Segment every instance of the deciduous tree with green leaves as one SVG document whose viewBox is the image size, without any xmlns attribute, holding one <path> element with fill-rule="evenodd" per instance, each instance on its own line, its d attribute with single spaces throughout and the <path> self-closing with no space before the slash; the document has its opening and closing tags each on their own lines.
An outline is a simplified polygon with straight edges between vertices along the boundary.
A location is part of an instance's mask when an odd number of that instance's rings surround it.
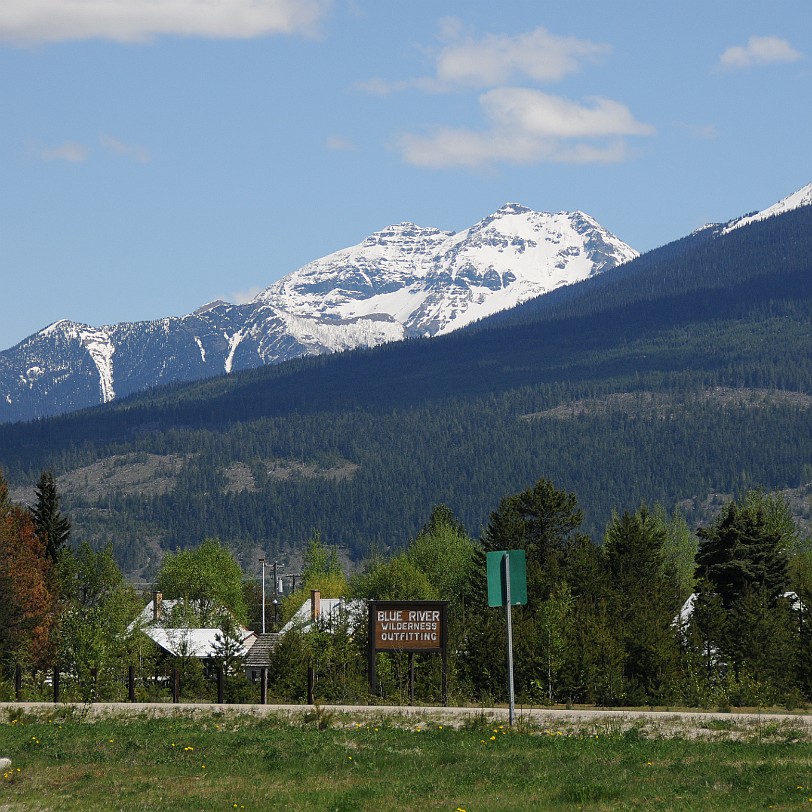
<svg viewBox="0 0 812 812">
<path fill-rule="evenodd" d="M 230 551 L 215 539 L 207 539 L 198 548 L 167 554 L 164 558 L 156 578 L 157 589 L 167 598 L 181 599 L 186 608 L 202 627 L 218 627 L 225 612 L 231 612 L 235 620 L 244 625 L 247 621 L 247 608 L 245 600 L 240 566 Z"/>
</svg>

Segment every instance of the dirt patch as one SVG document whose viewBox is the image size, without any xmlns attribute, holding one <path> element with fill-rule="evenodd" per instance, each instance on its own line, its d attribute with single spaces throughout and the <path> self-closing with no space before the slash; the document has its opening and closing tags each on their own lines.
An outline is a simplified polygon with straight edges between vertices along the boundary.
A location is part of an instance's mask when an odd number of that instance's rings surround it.
<svg viewBox="0 0 812 812">
<path fill-rule="evenodd" d="M 254 492 L 258 490 L 253 473 L 247 464 L 238 462 L 224 469 L 223 473 L 227 481 L 224 492 L 229 493 L 250 492 Z"/>
<path fill-rule="evenodd" d="M 348 480 L 352 478 L 359 468 L 357 464 L 344 460 L 332 465 L 326 466 L 289 459 L 277 459 L 269 461 L 267 471 L 269 478 L 277 480 L 286 480 L 302 478 L 308 478 L 329 479 L 335 481 Z"/>
<path fill-rule="evenodd" d="M 701 402 L 712 403 L 724 409 L 735 408 L 756 409 L 779 405 L 791 405 L 801 409 L 812 409 L 812 396 L 802 393 L 779 390 L 716 387 L 688 395 L 686 399 L 663 393 L 641 392 L 614 393 L 600 398 L 590 398 L 574 401 L 543 411 L 522 415 L 520 419 L 526 420 L 547 419 L 570 419 L 578 417 L 620 413 L 626 416 L 650 420 L 668 420 L 679 411 L 685 402 Z"/>
<path fill-rule="evenodd" d="M 58 476 L 56 482 L 59 493 L 65 497 L 88 503 L 94 503 L 119 491 L 128 494 L 138 494 L 146 496 L 160 495 L 171 491 L 175 486 L 178 474 L 192 455 L 160 455 L 143 453 L 115 455 Z M 10 494 L 13 501 L 33 506 L 35 500 L 35 487 L 17 488 Z"/>
</svg>

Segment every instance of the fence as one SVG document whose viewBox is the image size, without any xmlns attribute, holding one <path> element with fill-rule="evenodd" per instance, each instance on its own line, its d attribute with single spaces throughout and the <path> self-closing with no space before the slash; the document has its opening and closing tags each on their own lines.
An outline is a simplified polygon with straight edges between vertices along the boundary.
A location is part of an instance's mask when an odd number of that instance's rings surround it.
<svg viewBox="0 0 812 812">
<path fill-rule="evenodd" d="M 165 702 L 180 703 L 183 697 L 182 669 L 173 667 L 150 677 L 136 677 L 136 666 L 129 666 L 121 679 L 114 681 L 114 687 L 121 690 L 111 690 L 109 681 L 105 690 L 100 690 L 98 670 L 94 668 L 89 669 L 85 679 L 81 680 L 74 674 L 63 674 L 58 667 L 25 680 L 23 667 L 17 664 L 14 671 L 12 692 L 15 701 L 52 701 L 57 704 L 63 701 L 77 701 Z M 212 679 L 203 681 L 203 691 L 198 681 L 191 697 L 188 693 L 185 698 L 224 704 L 228 702 L 257 703 L 264 705 L 268 703 L 268 668 L 260 668 L 258 684 L 254 684 L 244 679 L 230 679 L 221 665 L 214 670 Z M 315 673 L 312 667 L 307 668 L 307 704 L 314 704 Z M 235 684 L 240 690 L 233 691 Z"/>
</svg>

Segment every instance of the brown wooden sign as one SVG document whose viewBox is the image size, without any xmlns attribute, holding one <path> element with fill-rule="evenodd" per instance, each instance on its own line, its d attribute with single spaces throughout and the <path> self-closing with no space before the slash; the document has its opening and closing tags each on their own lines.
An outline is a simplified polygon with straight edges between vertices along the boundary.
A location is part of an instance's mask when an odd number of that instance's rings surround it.
<svg viewBox="0 0 812 812">
<path fill-rule="evenodd" d="M 374 695 L 377 691 L 376 668 L 376 653 L 381 652 L 405 652 L 409 654 L 410 688 L 410 698 L 414 693 L 414 655 L 418 653 L 439 653 L 442 657 L 442 688 L 443 704 L 447 703 L 447 647 L 448 634 L 447 619 L 448 601 L 369 601 L 369 622 L 368 665 L 370 693 Z"/>
<path fill-rule="evenodd" d="M 379 651 L 386 650 L 417 651 L 442 650 L 445 615 L 445 604 L 438 603 L 412 602 L 399 603 L 395 602 L 375 602 L 375 607 L 370 609 L 373 615 L 375 649 Z"/>
</svg>

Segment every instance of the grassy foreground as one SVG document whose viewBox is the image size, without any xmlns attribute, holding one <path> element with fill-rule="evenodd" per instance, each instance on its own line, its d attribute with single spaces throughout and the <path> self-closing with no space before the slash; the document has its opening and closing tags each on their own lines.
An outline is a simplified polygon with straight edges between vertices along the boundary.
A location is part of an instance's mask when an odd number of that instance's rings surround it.
<svg viewBox="0 0 812 812">
<path fill-rule="evenodd" d="M 64 708 L 24 714 L 11 710 L 0 722 L 0 755 L 13 758 L 13 766 L 0 777 L 0 810 L 237 810 L 446 810 L 454 812 L 566 809 L 727 810 L 812 809 L 812 744 L 801 728 L 765 723 L 747 731 L 719 721 L 688 731 L 655 726 L 529 727 L 523 724 L 513 731 L 482 718 L 455 726 L 442 721 L 344 716 L 307 708 L 292 718 L 222 714 L 93 718 Z"/>
</svg>

